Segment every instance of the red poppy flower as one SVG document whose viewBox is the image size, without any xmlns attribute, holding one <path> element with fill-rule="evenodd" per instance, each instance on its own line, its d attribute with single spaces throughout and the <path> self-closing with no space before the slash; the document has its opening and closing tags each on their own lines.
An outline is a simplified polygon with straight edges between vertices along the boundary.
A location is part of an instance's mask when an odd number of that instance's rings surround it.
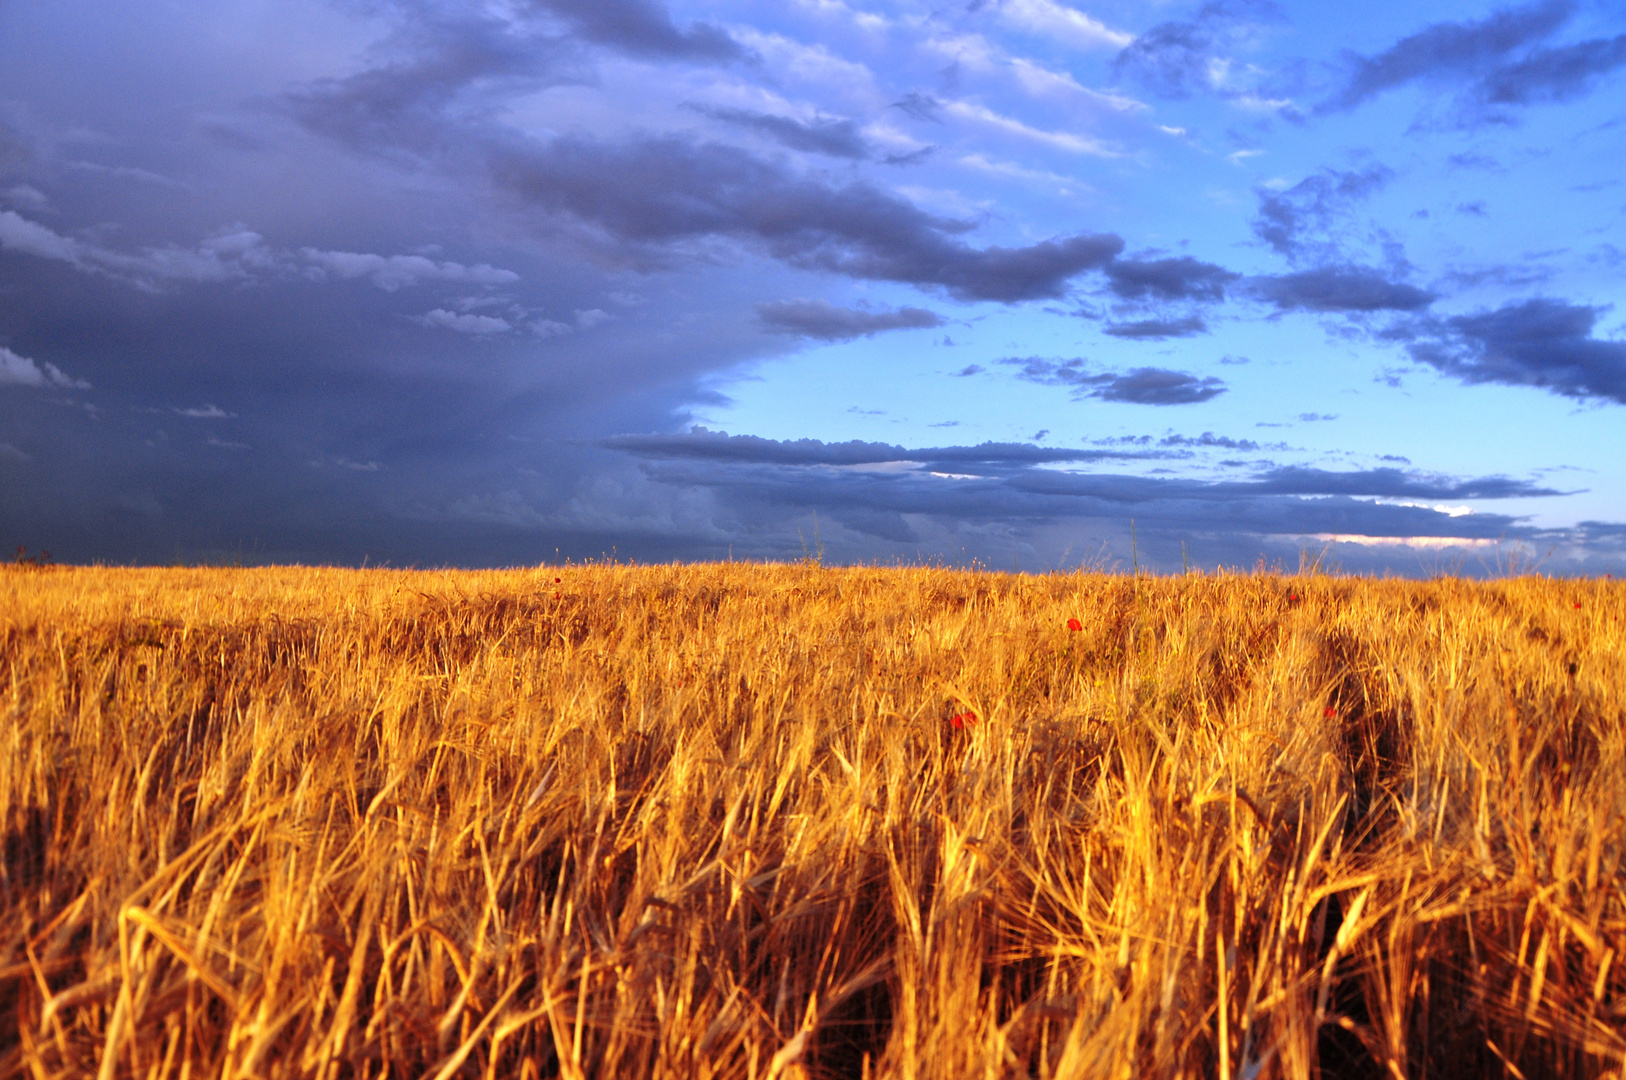
<svg viewBox="0 0 1626 1080">
<path fill-rule="evenodd" d="M 1324 708 L 1324 718 L 1331 719 L 1336 717 L 1336 711 L 1333 707 L 1329 706 Z"/>
<path fill-rule="evenodd" d="M 561 583 L 562 579 L 556 576 L 555 581 L 556 584 Z"/>
<path fill-rule="evenodd" d="M 1583 605 L 1579 602 L 1574 602 L 1574 609 L 1581 609 Z"/>
<path fill-rule="evenodd" d="M 977 719 L 976 713 L 970 711 L 952 716 L 950 722 L 954 729 L 959 730 L 963 729 L 975 723 Z"/>
<path fill-rule="evenodd" d="M 1082 622 L 1076 618 L 1069 618 L 1066 625 L 1069 631 L 1080 631 L 1084 628 Z"/>
</svg>

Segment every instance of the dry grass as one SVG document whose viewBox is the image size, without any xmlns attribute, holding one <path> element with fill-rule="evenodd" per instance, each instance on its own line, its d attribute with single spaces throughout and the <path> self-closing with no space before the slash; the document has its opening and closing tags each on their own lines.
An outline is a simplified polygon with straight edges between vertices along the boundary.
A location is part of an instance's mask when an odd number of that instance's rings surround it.
<svg viewBox="0 0 1626 1080">
<path fill-rule="evenodd" d="M 111 1076 L 1022 1077 L 1600 1076 L 1619 1069 L 1626 1051 L 1626 602 L 1613 584 L 1520 579 L 1487 584 L 1247 576 L 1168 579 L 715 565 L 468 573 L 314 570 L 13 569 L 0 574 L 0 825 L 0 1077 Z"/>
</svg>

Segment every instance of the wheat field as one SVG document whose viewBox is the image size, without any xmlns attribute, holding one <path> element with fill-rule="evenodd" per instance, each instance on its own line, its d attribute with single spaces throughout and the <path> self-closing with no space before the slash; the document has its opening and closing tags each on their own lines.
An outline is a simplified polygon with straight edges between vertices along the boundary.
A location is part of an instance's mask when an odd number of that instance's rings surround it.
<svg viewBox="0 0 1626 1080">
<path fill-rule="evenodd" d="M 1304 575 L 1015 575 L 933 568 L 827 568 L 811 565 L 578 566 L 490 572 L 12 567 L 0 572 L 0 826 L 0 1077 L 741 1077 L 951 1078 L 1621 1076 L 1626 1034 L 1626 594 L 1611 581 L 1396 581 Z"/>
</svg>

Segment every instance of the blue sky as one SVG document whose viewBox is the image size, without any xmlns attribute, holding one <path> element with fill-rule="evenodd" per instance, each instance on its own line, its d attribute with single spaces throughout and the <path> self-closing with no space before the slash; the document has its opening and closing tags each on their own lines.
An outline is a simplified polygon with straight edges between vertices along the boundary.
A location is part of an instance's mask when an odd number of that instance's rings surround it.
<svg viewBox="0 0 1626 1080">
<path fill-rule="evenodd" d="M 615 554 L 636 559 L 799 558 L 816 544 L 832 562 L 937 559 L 1037 570 L 1132 559 L 1157 568 L 1296 562 L 1306 548 L 1361 572 L 1479 572 L 1524 549 L 1561 574 L 1626 571 L 1626 176 L 1626 13 L 1606 3 L 1081 3 L 1065 0 L 693 2 L 630 0 L 147 2 L 16 0 L 0 9 L 0 539 L 78 561 L 195 559 L 501 565 Z"/>
</svg>

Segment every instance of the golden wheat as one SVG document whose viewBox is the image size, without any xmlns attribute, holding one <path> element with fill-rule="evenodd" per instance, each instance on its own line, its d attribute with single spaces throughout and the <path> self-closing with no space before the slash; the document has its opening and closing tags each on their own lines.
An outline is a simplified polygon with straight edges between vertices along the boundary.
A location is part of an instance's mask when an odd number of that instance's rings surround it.
<svg viewBox="0 0 1626 1080">
<path fill-rule="evenodd" d="M 1626 1050 L 1626 595 L 1610 584 L 1541 580 L 1410 582 L 1254 575 L 1167 578 L 999 575 L 940 569 L 599 565 L 506 572 L 17 568 L 0 573 L 0 827 L 0 1076 L 199 1077 L 1213 1077 L 1618 1075 Z"/>
</svg>

